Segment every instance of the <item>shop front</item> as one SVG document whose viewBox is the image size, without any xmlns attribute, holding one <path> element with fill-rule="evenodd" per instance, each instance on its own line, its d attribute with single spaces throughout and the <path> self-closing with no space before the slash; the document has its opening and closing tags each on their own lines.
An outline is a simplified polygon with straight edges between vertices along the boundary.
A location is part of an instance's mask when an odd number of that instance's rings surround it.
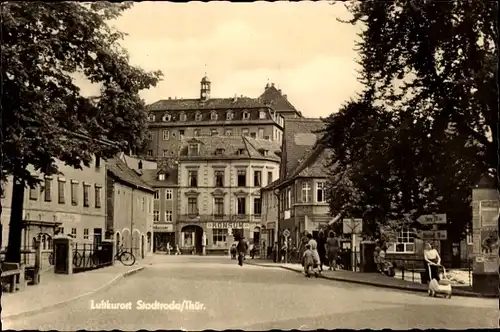
<svg viewBox="0 0 500 332">
<path fill-rule="evenodd" d="M 254 243 L 254 233 L 252 232 L 257 225 L 255 224 L 239 222 L 210 222 L 206 224 L 206 251 L 207 255 L 226 255 L 234 241 L 234 234 L 238 233 L 243 235 L 250 244 Z"/>
<path fill-rule="evenodd" d="M 169 244 L 172 249 L 175 247 L 176 241 L 174 229 L 174 224 L 162 224 L 158 223 L 153 225 L 154 240 L 153 245 L 153 252 L 164 253 L 162 252 L 167 252 L 167 244 Z"/>
</svg>

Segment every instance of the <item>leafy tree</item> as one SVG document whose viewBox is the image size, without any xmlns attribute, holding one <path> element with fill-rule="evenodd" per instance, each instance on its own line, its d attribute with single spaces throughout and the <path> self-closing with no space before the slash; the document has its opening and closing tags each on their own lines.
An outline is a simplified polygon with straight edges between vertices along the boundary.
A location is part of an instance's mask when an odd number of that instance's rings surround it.
<svg viewBox="0 0 500 332">
<path fill-rule="evenodd" d="M 141 148 L 147 136 L 147 116 L 145 104 L 138 95 L 139 91 L 156 85 L 161 76 L 161 72 L 147 72 L 130 64 L 128 55 L 119 43 L 124 34 L 109 26 L 109 21 L 116 18 L 132 5 L 128 3 L 26 2 L 7 2 L 2 4 L 2 55 L 1 59 L 2 85 L 2 176 L 13 176 L 14 185 L 7 260 L 13 262 L 19 262 L 24 188 L 37 186 L 38 180 L 30 173 L 29 164 L 37 171 L 49 175 L 59 172 L 53 161 L 58 159 L 75 168 L 89 165 L 93 155 L 105 158 L 127 149 Z M 101 85 L 100 96 L 93 98 L 84 97 L 72 79 L 74 73 L 84 74 L 90 81 Z"/>
<path fill-rule="evenodd" d="M 368 230 L 373 233 L 390 220 L 401 220 L 400 226 L 416 226 L 412 221 L 418 214 L 433 212 L 445 212 L 452 227 L 448 227 L 450 238 L 457 239 L 462 236 L 470 217 L 471 189 L 481 175 L 497 166 L 497 155 L 494 147 L 498 144 L 498 90 L 496 85 L 498 53 L 496 15 L 496 3 L 484 1 L 395 1 L 366 1 L 349 3 L 347 7 L 353 15 L 352 24 L 361 23 L 365 25 L 358 47 L 361 69 L 360 78 L 367 91 L 348 103 L 339 112 L 327 118 L 328 128 L 325 140 L 332 153 L 332 165 L 330 205 L 332 212 L 364 217 Z"/>
</svg>

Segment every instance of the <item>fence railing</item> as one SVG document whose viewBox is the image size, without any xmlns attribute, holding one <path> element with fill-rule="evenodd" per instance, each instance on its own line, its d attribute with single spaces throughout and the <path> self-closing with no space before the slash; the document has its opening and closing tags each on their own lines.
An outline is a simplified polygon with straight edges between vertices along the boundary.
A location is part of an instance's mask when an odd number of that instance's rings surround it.
<svg viewBox="0 0 500 332">
<path fill-rule="evenodd" d="M 421 259 L 388 258 L 387 260 L 393 263 L 396 273 L 396 278 L 417 283 L 427 283 L 429 279 L 429 273 L 425 266 L 423 258 Z M 447 273 L 451 270 L 457 270 L 461 271 L 465 274 L 467 274 L 465 286 L 472 286 L 472 268 L 473 266 L 472 259 L 460 260 L 460 265 L 456 268 L 452 268 L 453 265 L 451 261 L 444 260 L 440 263 L 447 269 Z"/>
<path fill-rule="evenodd" d="M 24 264 L 26 266 L 34 266 L 36 258 L 36 251 L 35 247 L 31 246 L 21 246 L 21 259 L 20 263 Z M 39 267 L 43 270 L 53 265 L 53 249 L 52 248 L 48 249 L 41 249 L 42 255 L 41 266 Z M 4 263 L 7 249 L 8 248 L 4 247 L 0 249 L 0 261 Z"/>
<path fill-rule="evenodd" d="M 76 273 L 97 269 L 103 267 L 112 265 L 113 259 L 113 252 L 112 243 L 103 243 L 97 246 L 93 244 L 74 244 L 73 255 L 72 260 L 73 268 L 73 272 Z"/>
</svg>

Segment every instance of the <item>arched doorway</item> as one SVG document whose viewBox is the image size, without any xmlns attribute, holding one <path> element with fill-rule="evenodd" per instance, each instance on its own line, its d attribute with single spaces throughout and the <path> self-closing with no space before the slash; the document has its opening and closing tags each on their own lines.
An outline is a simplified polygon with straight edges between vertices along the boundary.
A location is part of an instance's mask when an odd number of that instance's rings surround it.
<svg viewBox="0 0 500 332">
<path fill-rule="evenodd" d="M 195 225 L 184 226 L 181 230 L 181 247 L 187 250 L 191 250 L 194 248 L 196 254 L 202 254 L 202 248 L 203 228 L 199 226 Z"/>
</svg>

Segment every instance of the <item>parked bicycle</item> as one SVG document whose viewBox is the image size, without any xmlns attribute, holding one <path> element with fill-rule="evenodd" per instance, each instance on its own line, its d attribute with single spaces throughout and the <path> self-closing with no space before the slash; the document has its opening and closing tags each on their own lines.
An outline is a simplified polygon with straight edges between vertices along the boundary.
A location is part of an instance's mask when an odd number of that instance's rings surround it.
<svg viewBox="0 0 500 332">
<path fill-rule="evenodd" d="M 121 245 L 114 258 L 115 259 L 119 260 L 123 265 L 127 266 L 131 266 L 135 264 L 136 259 L 134 255 L 130 252 L 125 250 L 123 247 L 123 245 Z"/>
</svg>

